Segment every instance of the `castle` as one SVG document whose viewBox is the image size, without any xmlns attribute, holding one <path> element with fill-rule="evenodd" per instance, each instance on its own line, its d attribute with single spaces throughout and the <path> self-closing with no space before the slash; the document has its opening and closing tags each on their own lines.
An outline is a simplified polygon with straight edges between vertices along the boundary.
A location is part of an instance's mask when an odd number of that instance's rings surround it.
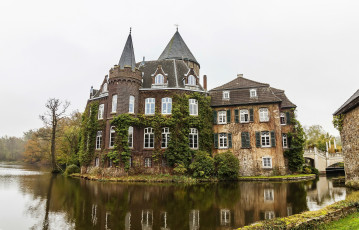
<svg viewBox="0 0 359 230">
<path fill-rule="evenodd" d="M 144 123 L 128 126 L 127 140 L 129 152 L 127 167 L 138 167 L 141 173 L 155 173 L 170 172 L 173 167 L 172 161 L 164 153 L 172 140 L 172 147 L 181 146 L 181 138 L 185 138 L 190 151 L 205 150 L 215 154 L 230 150 L 240 161 L 240 174 L 245 176 L 258 175 L 271 175 L 274 170 L 282 175 L 287 171 L 283 153 L 289 144 L 287 133 L 291 131 L 292 127 L 290 120 L 296 107 L 286 96 L 283 90 L 273 88 L 268 84 L 261 83 L 247 79 L 240 74 L 232 81 L 208 91 L 206 74 L 200 82 L 200 65 L 186 44 L 177 30 L 157 60 L 144 61 L 136 63 L 131 34 L 130 32 L 118 64 L 111 68 L 98 90 L 91 88 L 90 97 L 87 104 L 98 103 L 97 119 L 103 123 L 96 133 L 94 148 L 94 153 L 90 162 L 85 170 L 89 170 L 93 167 L 101 167 L 117 175 L 123 173 L 123 165 L 117 161 L 115 168 L 113 160 L 105 155 L 117 148 L 116 141 L 116 128 L 113 124 L 113 120 L 120 114 L 128 114 L 132 118 L 153 119 L 158 116 L 157 123 Z M 180 114 L 177 122 L 158 123 L 173 116 L 173 110 Z M 179 113 L 183 108 L 176 107 L 176 101 L 186 99 L 185 112 Z M 185 126 L 186 134 L 181 136 L 178 130 L 173 129 L 174 125 Z M 208 106 L 210 110 L 206 109 L 206 104 L 199 101 L 201 97 L 209 99 Z M 204 130 L 205 125 L 210 127 L 210 133 Z"/>
</svg>

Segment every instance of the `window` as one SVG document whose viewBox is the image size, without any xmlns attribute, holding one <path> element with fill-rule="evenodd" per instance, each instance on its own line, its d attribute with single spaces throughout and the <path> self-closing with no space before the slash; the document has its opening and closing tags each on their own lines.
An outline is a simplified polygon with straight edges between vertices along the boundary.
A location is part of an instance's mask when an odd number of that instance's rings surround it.
<svg viewBox="0 0 359 230">
<path fill-rule="evenodd" d="M 150 115 L 155 114 L 155 98 L 146 98 L 145 101 L 145 114 Z"/>
<path fill-rule="evenodd" d="M 287 134 L 282 134 L 282 140 L 283 148 L 288 148 L 288 139 Z"/>
<path fill-rule="evenodd" d="M 274 211 L 266 211 L 265 214 L 265 219 L 268 220 L 275 218 L 275 214 Z"/>
<path fill-rule="evenodd" d="M 104 83 L 102 92 L 107 92 L 108 91 L 108 87 L 107 83 Z"/>
<path fill-rule="evenodd" d="M 157 76 L 156 74 L 155 80 L 155 84 L 164 84 L 164 76 L 162 74 L 158 74 Z"/>
<path fill-rule="evenodd" d="M 167 148 L 170 137 L 170 135 L 169 128 L 165 127 L 166 128 L 162 128 L 162 139 L 161 148 Z"/>
<path fill-rule="evenodd" d="M 170 98 L 162 98 L 162 114 L 171 114 L 172 106 L 172 99 Z"/>
<path fill-rule="evenodd" d="M 144 148 L 154 148 L 154 133 L 153 128 L 152 128 L 148 127 L 150 128 L 145 128 L 144 133 Z"/>
<path fill-rule="evenodd" d="M 198 103 L 196 99 L 189 99 L 189 111 L 190 115 L 198 115 Z"/>
<path fill-rule="evenodd" d="M 218 124 L 225 124 L 227 123 L 226 118 L 226 111 L 218 111 Z"/>
<path fill-rule="evenodd" d="M 268 122 L 269 120 L 269 115 L 268 108 L 260 108 L 259 110 L 259 114 L 260 122 Z"/>
<path fill-rule="evenodd" d="M 270 142 L 270 135 L 269 131 L 262 131 L 261 134 L 261 147 L 271 147 Z"/>
<path fill-rule="evenodd" d="M 243 123 L 248 123 L 249 121 L 249 111 L 246 109 L 242 109 L 244 110 L 240 110 L 240 122 Z"/>
<path fill-rule="evenodd" d="M 221 209 L 221 225 L 224 226 L 229 225 L 231 221 L 230 210 L 226 209 Z"/>
<path fill-rule="evenodd" d="M 145 163 L 144 161 L 145 164 L 146 169 L 147 168 L 152 166 L 152 162 L 151 158 L 147 157 L 144 159 Z"/>
<path fill-rule="evenodd" d="M 114 147 L 115 141 L 115 127 L 113 126 L 111 126 L 110 130 L 110 134 L 109 147 L 112 148 Z"/>
<path fill-rule="evenodd" d="M 270 157 L 263 157 L 262 160 L 263 168 L 272 168 L 272 158 Z"/>
<path fill-rule="evenodd" d="M 96 149 L 101 149 L 102 134 L 102 131 L 98 131 L 96 137 Z"/>
<path fill-rule="evenodd" d="M 223 99 L 230 99 L 230 92 L 228 91 L 223 91 Z"/>
<path fill-rule="evenodd" d="M 117 98 L 118 96 L 117 95 L 113 95 L 112 98 L 112 108 L 111 112 L 114 113 L 116 113 L 117 109 Z"/>
<path fill-rule="evenodd" d="M 129 167 L 132 167 L 132 155 L 129 159 Z"/>
<path fill-rule="evenodd" d="M 96 157 L 95 160 L 95 167 L 99 167 L 99 164 L 100 162 L 98 157 Z"/>
<path fill-rule="evenodd" d="M 219 148 L 226 148 L 228 147 L 227 134 L 225 133 L 220 133 L 219 136 Z"/>
<path fill-rule="evenodd" d="M 242 132 L 241 134 L 241 138 L 242 148 L 249 148 L 251 147 L 250 142 L 250 133 L 248 132 Z"/>
<path fill-rule="evenodd" d="M 285 125 L 286 124 L 286 120 L 285 113 L 280 113 L 280 123 L 281 125 Z"/>
<path fill-rule="evenodd" d="M 190 128 L 189 141 L 190 143 L 189 144 L 190 148 L 195 149 L 199 148 L 198 147 L 198 130 L 195 128 Z"/>
<path fill-rule="evenodd" d="M 274 201 L 274 189 L 264 189 L 264 201 Z"/>
<path fill-rule="evenodd" d="M 255 89 L 250 89 L 250 98 L 254 98 L 257 97 L 257 90 Z"/>
<path fill-rule="evenodd" d="M 112 160 L 109 160 L 108 163 L 109 163 L 108 166 L 111 167 L 113 166 L 113 164 Z"/>
<path fill-rule="evenodd" d="M 192 75 L 191 74 L 188 78 L 188 84 L 191 85 L 196 85 L 196 77 L 195 77 Z"/>
<path fill-rule="evenodd" d="M 191 210 L 189 216 L 189 226 L 191 230 L 199 230 L 200 224 L 200 211 L 198 210 Z"/>
<path fill-rule="evenodd" d="M 98 119 L 103 119 L 104 113 L 104 104 L 100 104 L 99 106 L 98 115 Z"/>
<path fill-rule="evenodd" d="M 135 101 L 135 97 L 131 95 L 129 98 L 129 113 L 134 113 L 134 107 Z"/>
<path fill-rule="evenodd" d="M 133 146 L 133 128 L 131 125 L 128 130 L 128 145 L 131 149 Z"/>
</svg>

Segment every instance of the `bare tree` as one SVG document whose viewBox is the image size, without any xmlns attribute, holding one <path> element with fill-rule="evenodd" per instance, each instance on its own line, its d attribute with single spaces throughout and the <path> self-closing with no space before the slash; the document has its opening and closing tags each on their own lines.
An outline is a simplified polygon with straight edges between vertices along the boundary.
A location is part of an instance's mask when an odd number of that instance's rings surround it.
<svg viewBox="0 0 359 230">
<path fill-rule="evenodd" d="M 66 111 L 70 104 L 70 102 L 66 101 L 64 103 L 62 102 L 58 99 L 54 98 L 49 98 L 45 105 L 48 110 L 42 115 L 40 115 L 40 119 L 43 121 L 46 126 L 50 126 L 51 128 L 51 158 L 52 172 L 57 172 L 58 170 L 56 163 L 55 154 L 56 135 L 58 122 L 65 117 L 66 117 Z"/>
</svg>

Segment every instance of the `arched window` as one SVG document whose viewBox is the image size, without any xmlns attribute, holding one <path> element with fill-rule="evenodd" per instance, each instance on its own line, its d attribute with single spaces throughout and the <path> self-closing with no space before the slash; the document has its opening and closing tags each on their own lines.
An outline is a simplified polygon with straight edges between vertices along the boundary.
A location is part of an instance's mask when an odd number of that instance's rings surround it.
<svg viewBox="0 0 359 230">
<path fill-rule="evenodd" d="M 154 148 L 154 132 L 153 128 L 149 127 L 147 128 L 145 128 L 144 133 L 144 148 Z"/>
<path fill-rule="evenodd" d="M 156 74 L 155 80 L 155 84 L 164 84 L 164 76 L 162 74 L 158 74 L 157 76 Z"/>
<path fill-rule="evenodd" d="M 196 85 L 196 77 L 195 77 L 192 75 L 191 74 L 188 78 L 188 84 L 191 85 Z"/>
</svg>

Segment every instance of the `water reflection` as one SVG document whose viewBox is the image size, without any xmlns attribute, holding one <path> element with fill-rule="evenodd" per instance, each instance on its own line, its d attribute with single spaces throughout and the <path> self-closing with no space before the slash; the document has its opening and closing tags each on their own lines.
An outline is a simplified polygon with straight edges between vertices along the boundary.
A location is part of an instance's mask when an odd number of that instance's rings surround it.
<svg viewBox="0 0 359 230">
<path fill-rule="evenodd" d="M 313 181 L 297 183 L 269 183 L 265 182 L 257 183 L 248 182 L 188 185 L 158 184 L 147 185 L 141 184 L 125 184 L 97 182 L 76 179 L 59 176 L 52 176 L 48 173 L 15 173 L 9 178 L 10 171 L 5 177 L 0 174 L 0 193 L 10 196 L 0 198 L 0 212 L 5 214 L 0 216 L 0 229 L 98 229 L 155 230 L 184 229 L 188 230 L 211 229 L 231 229 L 242 226 L 261 220 L 287 216 L 308 210 L 314 210 L 344 198 L 347 193 L 345 188 L 333 187 L 331 180 L 322 176 L 319 181 Z M 19 167 L 8 167 L 2 171 L 20 170 L 32 172 L 38 171 Z M 13 209 L 9 209 L 10 206 L 18 209 Z"/>
</svg>

